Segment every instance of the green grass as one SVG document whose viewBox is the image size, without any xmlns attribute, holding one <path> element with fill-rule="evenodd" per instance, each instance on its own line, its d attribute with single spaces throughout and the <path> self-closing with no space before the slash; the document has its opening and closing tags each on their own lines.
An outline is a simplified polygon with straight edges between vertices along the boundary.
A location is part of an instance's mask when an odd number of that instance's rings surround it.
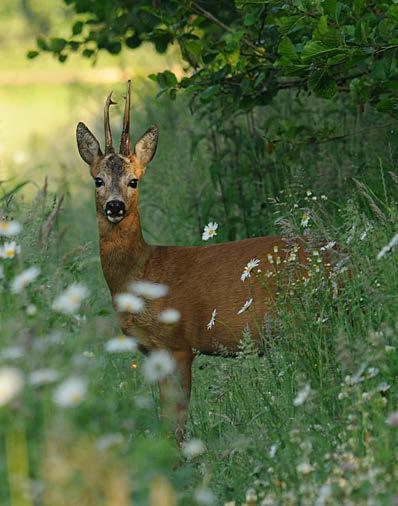
<svg viewBox="0 0 398 506">
<path fill-rule="evenodd" d="M 58 151 L 69 154 L 68 166 L 60 171 L 52 160 L 52 141 L 39 158 L 48 160 L 39 177 L 28 185 L 5 207 L 6 213 L 24 222 L 24 231 L 18 239 L 23 251 L 15 260 L 2 260 L 5 271 L 1 294 L 2 321 L 0 334 L 1 350 L 20 345 L 24 355 L 16 359 L 2 359 L 2 365 L 13 365 L 26 375 L 45 366 L 60 371 L 58 383 L 73 374 L 85 377 L 89 386 L 87 398 L 76 408 L 58 408 L 51 399 L 56 384 L 35 388 L 28 386 L 1 410 L 0 498 L 2 504 L 32 504 L 34 491 L 39 490 L 39 504 L 110 504 L 103 496 L 113 482 L 139 505 L 148 504 L 149 489 L 163 486 L 155 479 L 159 474 L 167 478 L 177 494 L 179 504 L 194 504 L 196 490 L 212 490 L 215 505 L 233 500 L 243 504 L 246 491 L 251 487 L 265 504 L 316 504 L 322 494 L 330 494 L 326 504 L 364 504 L 371 497 L 378 504 L 390 504 L 396 493 L 397 468 L 396 459 L 397 430 L 386 423 L 387 415 L 397 409 L 396 380 L 398 370 L 396 324 L 396 284 L 398 263 L 395 251 L 376 261 L 377 252 L 395 235 L 397 184 L 387 171 L 394 166 L 388 150 L 382 159 L 371 154 L 378 149 L 370 144 L 366 150 L 367 169 L 360 180 L 372 182 L 370 186 L 347 181 L 340 193 L 331 188 L 334 199 L 323 200 L 319 191 L 306 195 L 312 176 L 299 172 L 287 179 L 278 198 L 268 204 L 269 221 L 279 222 L 266 232 L 302 233 L 300 222 L 303 210 L 311 213 L 310 237 L 333 239 L 350 258 L 351 278 L 343 277 L 338 299 L 333 300 L 321 274 L 316 274 L 313 282 L 297 286 L 289 293 L 281 287 L 277 315 L 268 322 L 263 356 L 253 353 L 247 334 L 237 359 L 198 357 L 195 362 L 193 392 L 188 430 L 190 436 L 203 440 L 207 452 L 191 461 L 181 461 L 173 441 L 159 424 L 157 393 L 141 379 L 142 356 L 133 354 L 111 355 L 104 350 L 104 343 L 119 332 L 100 268 L 92 190 L 87 170 L 71 151 L 73 131 L 59 140 Z M 133 130 L 140 132 L 156 116 L 163 135 L 156 161 L 148 172 L 142 187 L 142 213 L 149 242 L 200 243 L 200 227 L 209 215 L 199 218 L 192 210 L 192 198 L 204 183 L 209 194 L 212 187 L 206 168 L 206 154 L 200 151 L 192 160 L 189 155 L 189 138 L 202 127 L 185 114 L 182 103 L 152 102 L 150 92 L 136 113 Z M 58 315 L 50 308 L 56 295 L 71 282 L 80 281 L 90 288 L 90 298 L 79 313 L 84 319 Z M 18 296 L 10 293 L 9 282 L 15 274 L 32 263 L 41 267 L 41 277 Z M 41 240 L 39 231 L 54 205 L 54 188 L 66 193 L 66 201 L 48 240 Z M 56 180 L 46 198 L 36 199 L 36 188 L 45 172 Z M 33 485 L 25 503 L 17 502 L 21 489 L 14 472 Z M 312 391 L 302 405 L 294 406 L 294 399 L 307 384 Z M 109 449 L 98 450 L 104 436 L 118 434 Z M 36 304 L 37 315 L 26 316 L 27 305 Z M 211 210 L 220 214 L 220 202 L 214 199 Z M 379 390 L 384 381 L 390 386 L 384 397 Z M 59 335 L 55 344 L 48 344 L 48 336 Z M 360 383 L 350 381 L 360 369 Z M 139 367 L 130 368 L 132 359 Z"/>
<path fill-rule="evenodd" d="M 132 126 L 135 139 L 154 121 L 161 128 L 158 152 L 141 185 L 140 203 L 145 237 L 152 244 L 200 244 L 202 227 L 213 218 L 220 224 L 216 242 L 264 234 L 303 235 L 302 212 L 311 214 L 308 237 L 315 245 L 320 240 L 337 241 L 342 256 L 348 256 L 351 275 L 341 273 L 339 296 L 334 300 L 324 275 L 315 273 L 312 281 L 285 289 L 281 279 L 278 310 L 265 326 L 263 355 L 254 354 L 246 333 L 237 359 L 198 356 L 194 363 L 194 377 L 188 436 L 201 439 L 207 450 L 190 461 L 181 458 L 168 429 L 159 423 L 157 391 L 142 379 L 143 357 L 138 354 L 108 354 L 103 345 L 119 333 L 99 261 L 92 182 L 75 146 L 74 128 L 81 119 L 102 139 L 102 105 L 110 84 L 39 84 L 0 88 L 4 119 L 1 125 L 0 212 L 25 224 L 17 240 L 22 253 L 12 260 L 0 259 L 5 275 L 0 281 L 0 367 L 15 366 L 27 381 L 22 391 L 0 409 L 0 504 L 14 506 L 39 504 L 44 506 L 126 504 L 168 506 L 175 502 L 165 500 L 172 487 L 179 505 L 193 505 L 198 491 L 212 491 L 214 505 L 230 501 L 243 505 L 247 490 L 252 489 L 264 505 L 392 504 L 398 495 L 397 428 L 387 424 L 387 416 L 397 410 L 397 291 L 398 261 L 396 249 L 377 261 L 377 253 L 396 234 L 398 189 L 396 171 L 397 133 L 388 120 L 368 109 L 362 116 L 346 104 L 282 97 L 271 107 L 257 110 L 252 117 L 224 120 L 189 115 L 186 101 L 155 100 L 156 88 L 139 76 L 134 81 Z M 294 117 L 306 111 L 309 126 L 324 124 L 348 135 L 341 143 L 298 144 L 298 133 L 268 153 L 264 144 L 279 137 L 271 118 L 282 117 L 285 130 L 294 129 Z M 72 282 L 82 282 L 91 292 L 77 317 L 57 314 L 51 307 L 56 296 Z M 53 401 L 53 392 L 64 379 L 76 375 L 87 379 L 88 395 L 76 408 L 60 408 Z M 40 277 L 18 296 L 10 292 L 10 283 L 14 276 L 30 265 L 41 267 Z M 59 379 L 53 384 L 35 388 L 28 383 L 29 374 L 46 366 L 59 371 Z M 114 135 L 120 130 L 123 83 L 114 86 L 118 106 L 111 112 Z M 66 195 L 62 209 L 51 228 L 47 220 L 61 194 Z M 295 406 L 294 399 L 309 386 L 310 393 L 303 403 Z M 14 66 L 35 74 L 24 63 L 19 51 Z M 25 180 L 27 184 L 12 196 L 2 197 Z M 13 359 L 8 348 L 18 346 L 21 355 Z M 42 63 L 44 71 L 54 70 L 53 63 Z M 34 303 L 37 313 L 29 316 L 27 308 Z M 42 191 L 45 175 L 49 180 L 47 193 Z M 2 10 L 3 22 L 14 18 Z M 153 498 L 157 490 L 164 503 Z"/>
</svg>

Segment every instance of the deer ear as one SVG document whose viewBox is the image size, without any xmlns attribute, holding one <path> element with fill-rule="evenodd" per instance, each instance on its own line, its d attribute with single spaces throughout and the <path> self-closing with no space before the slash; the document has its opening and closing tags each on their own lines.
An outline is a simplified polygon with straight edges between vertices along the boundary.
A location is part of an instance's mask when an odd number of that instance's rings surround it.
<svg viewBox="0 0 398 506">
<path fill-rule="evenodd" d="M 158 127 L 152 124 L 140 138 L 137 142 L 135 146 L 134 152 L 136 156 L 140 162 L 144 167 L 152 160 L 156 152 L 158 140 L 159 132 Z"/>
<path fill-rule="evenodd" d="M 87 164 L 91 165 L 97 156 L 101 156 L 102 154 L 98 140 L 96 138 L 83 122 L 79 122 L 77 126 L 76 132 L 76 136 L 78 148 L 81 157 Z"/>
</svg>

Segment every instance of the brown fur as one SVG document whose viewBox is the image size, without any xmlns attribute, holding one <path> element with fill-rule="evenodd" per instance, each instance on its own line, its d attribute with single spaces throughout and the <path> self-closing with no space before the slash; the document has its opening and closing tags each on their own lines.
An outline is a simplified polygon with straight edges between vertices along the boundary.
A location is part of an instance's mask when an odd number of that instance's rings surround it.
<svg viewBox="0 0 398 506">
<path fill-rule="evenodd" d="M 98 142 L 85 125 L 79 124 L 77 137 L 80 152 L 84 160 L 90 164 L 92 177 L 102 177 L 105 183 L 103 187 L 96 189 L 96 204 L 102 269 L 112 297 L 127 290 L 128 284 L 137 279 L 166 284 L 169 288 L 169 296 L 147 303 L 147 309 L 141 314 L 119 314 L 120 325 L 126 335 L 138 337 L 142 348 L 147 352 L 161 348 L 169 350 L 176 362 L 182 393 L 177 410 L 177 430 L 180 441 L 183 436 L 191 385 L 191 364 L 196 353 L 217 354 L 222 348 L 231 353 L 236 352 L 245 326 L 249 325 L 255 340 L 259 342 L 269 306 L 273 296 L 272 285 L 269 293 L 251 278 L 242 282 L 240 277 L 245 266 L 250 259 L 259 258 L 262 272 L 271 267 L 266 256 L 272 254 L 274 246 L 278 246 L 279 254 L 283 260 L 286 243 L 281 237 L 262 237 L 221 244 L 196 247 L 153 246 L 146 243 L 142 234 L 138 206 L 138 189 L 128 188 L 128 181 L 132 178 L 141 179 L 156 149 L 157 129 L 152 126 L 137 143 L 134 153 L 127 157 L 113 154 L 104 156 L 98 148 Z M 104 212 L 104 206 L 111 197 L 121 200 L 126 204 L 126 216 L 118 223 L 110 223 Z M 164 308 L 176 308 L 181 314 L 181 320 L 171 328 L 158 321 L 157 316 Z M 238 315 L 239 308 L 252 296 L 255 300 L 248 311 Z M 208 331 L 207 326 L 214 309 L 217 309 L 216 324 Z M 169 382 L 165 380 L 160 386 L 162 399 Z M 304 253 L 300 251 L 301 260 L 305 261 Z"/>
</svg>

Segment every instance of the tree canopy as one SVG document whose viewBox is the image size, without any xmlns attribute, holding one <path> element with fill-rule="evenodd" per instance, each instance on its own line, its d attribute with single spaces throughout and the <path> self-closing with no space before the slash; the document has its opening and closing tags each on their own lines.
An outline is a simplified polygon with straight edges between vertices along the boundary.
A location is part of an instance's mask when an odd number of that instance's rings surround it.
<svg viewBox="0 0 398 506">
<path fill-rule="evenodd" d="M 279 91 L 285 89 L 308 92 L 327 99 L 341 93 L 349 93 L 357 104 L 372 103 L 379 111 L 398 114 L 398 73 L 396 59 L 398 44 L 398 0 L 255 0 L 251 2 L 240 0 L 220 0 L 215 3 L 208 0 L 140 0 L 133 2 L 126 0 L 64 0 L 74 11 L 76 15 L 69 38 L 41 37 L 37 40 L 38 49 L 29 53 L 30 58 L 36 57 L 40 51 L 51 51 L 64 63 L 71 52 L 80 52 L 84 57 L 94 59 L 101 50 L 117 55 L 124 46 L 134 49 L 146 41 L 152 42 L 158 52 L 165 52 L 170 44 L 177 44 L 189 73 L 179 81 L 169 69 L 150 77 L 160 85 L 162 92 L 167 92 L 173 98 L 182 89 L 200 102 L 228 112 L 268 104 Z"/>
</svg>

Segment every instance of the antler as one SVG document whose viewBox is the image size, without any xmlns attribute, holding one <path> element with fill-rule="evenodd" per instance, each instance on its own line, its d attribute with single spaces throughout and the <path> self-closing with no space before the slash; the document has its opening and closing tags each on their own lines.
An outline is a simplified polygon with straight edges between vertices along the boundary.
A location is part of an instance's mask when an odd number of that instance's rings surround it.
<svg viewBox="0 0 398 506">
<path fill-rule="evenodd" d="M 130 127 L 130 119 L 131 97 L 131 80 L 128 80 L 127 87 L 127 93 L 125 99 L 125 105 L 123 123 L 122 134 L 121 132 L 120 148 L 119 152 L 123 155 L 128 156 L 131 154 L 130 139 L 129 131 Z"/>
<path fill-rule="evenodd" d="M 109 109 L 111 105 L 115 105 L 117 103 L 112 100 L 112 94 L 113 92 L 111 91 L 106 100 L 105 106 L 104 109 L 104 120 L 105 142 L 105 154 L 113 153 L 114 149 L 112 143 L 112 137 L 109 118 Z"/>
</svg>

